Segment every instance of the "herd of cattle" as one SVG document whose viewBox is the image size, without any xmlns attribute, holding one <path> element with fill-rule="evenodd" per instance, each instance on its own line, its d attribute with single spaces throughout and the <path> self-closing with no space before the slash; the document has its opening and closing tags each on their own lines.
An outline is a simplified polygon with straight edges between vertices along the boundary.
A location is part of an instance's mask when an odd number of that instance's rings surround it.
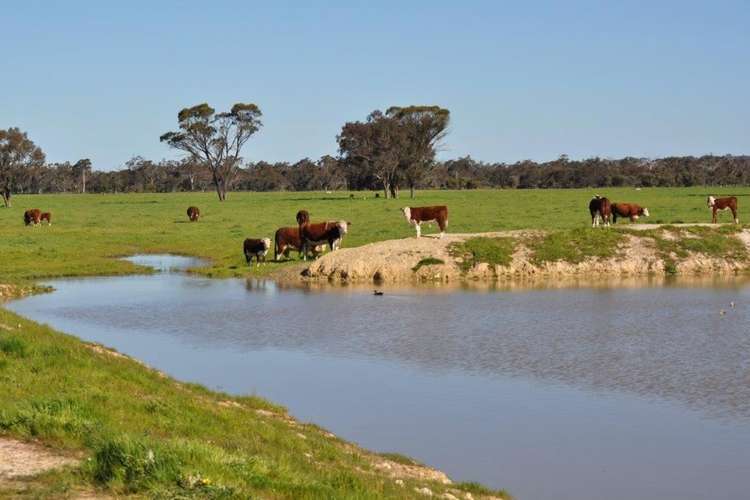
<svg viewBox="0 0 750 500">
<path fill-rule="evenodd" d="M 642 216 L 648 217 L 650 215 L 648 209 L 637 204 L 633 203 L 613 203 L 608 198 L 595 195 L 591 200 L 589 204 L 589 210 L 592 221 L 592 227 L 597 227 L 602 223 L 606 226 L 617 222 L 617 217 L 625 217 L 629 218 L 631 222 L 635 222 Z M 735 196 L 720 198 L 716 198 L 710 195 L 707 199 L 707 205 L 712 211 L 712 223 L 717 223 L 717 212 L 720 211 L 730 210 L 735 224 L 739 223 L 737 212 L 738 208 L 737 199 Z"/>
<path fill-rule="evenodd" d="M 274 260 L 278 261 L 281 256 L 288 260 L 290 251 L 295 250 L 304 261 L 309 257 L 315 258 L 325 250 L 326 245 L 333 251 L 339 248 L 344 237 L 348 232 L 351 222 L 341 220 L 318 222 L 311 222 L 309 212 L 301 209 L 296 216 L 297 226 L 279 228 L 274 235 Z M 590 200 L 589 207 L 593 227 L 597 227 L 601 224 L 608 226 L 612 223 L 616 223 L 618 217 L 627 218 L 633 223 L 642 216 L 646 217 L 650 215 L 648 209 L 634 203 L 613 203 L 607 198 L 596 195 Z M 435 222 L 440 230 L 439 238 L 444 236 L 448 223 L 448 209 L 446 205 L 423 207 L 405 207 L 400 210 L 407 222 L 415 228 L 417 238 L 421 237 L 421 224 Z M 247 238 L 243 243 L 243 252 L 249 265 L 255 257 L 256 265 L 264 262 L 271 245 L 271 238 Z M 736 197 L 716 198 L 710 195 L 707 200 L 707 205 L 712 211 L 712 223 L 717 223 L 717 211 L 731 210 L 735 224 L 739 223 Z M 30 208 L 24 214 L 25 225 L 40 225 L 43 220 L 51 225 L 52 213 Z M 191 222 L 197 222 L 201 215 L 199 208 L 191 205 L 187 210 L 187 216 Z"/>
</svg>

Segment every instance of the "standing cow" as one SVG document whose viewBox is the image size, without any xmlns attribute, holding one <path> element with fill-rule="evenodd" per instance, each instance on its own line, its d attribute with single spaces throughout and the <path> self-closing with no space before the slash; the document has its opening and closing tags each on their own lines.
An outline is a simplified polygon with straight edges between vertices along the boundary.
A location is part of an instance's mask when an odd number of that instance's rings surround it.
<svg viewBox="0 0 750 500">
<path fill-rule="evenodd" d="M 640 216 L 649 217 L 650 215 L 648 209 L 644 207 L 640 207 L 638 204 L 630 203 L 614 203 L 611 205 L 612 209 L 613 223 L 617 223 L 617 217 L 628 217 L 632 223 L 638 220 Z"/>
<path fill-rule="evenodd" d="M 265 264 L 265 257 L 269 250 L 271 245 L 271 241 L 269 238 L 255 239 L 248 238 L 244 240 L 243 247 L 243 251 L 248 265 L 251 263 L 254 256 L 256 259 L 256 265 L 259 265 L 262 260 Z"/>
<path fill-rule="evenodd" d="M 199 208 L 194 206 L 190 206 L 187 210 L 187 217 L 188 215 L 190 221 L 193 222 L 199 221 L 198 220 L 200 216 L 200 212 Z"/>
<path fill-rule="evenodd" d="M 402 207 L 402 213 L 409 224 L 414 226 L 416 230 L 416 238 L 421 237 L 421 224 L 427 222 L 435 222 L 439 225 L 440 233 L 439 238 L 443 238 L 448 224 L 448 211 L 447 206 L 431 206 L 427 207 Z"/>
<path fill-rule="evenodd" d="M 737 198 L 733 196 L 721 198 L 716 198 L 710 195 L 707 200 L 708 207 L 712 209 L 712 223 L 717 223 L 717 211 L 731 210 L 735 224 L 739 224 Z"/>
<path fill-rule="evenodd" d="M 38 209 L 31 209 L 24 212 L 24 222 L 26 226 L 32 225 L 36 226 L 36 225 L 40 224 L 41 218 L 41 211 Z"/>
<path fill-rule="evenodd" d="M 296 219 L 299 225 L 299 233 L 301 244 L 300 248 L 303 260 L 306 260 L 308 252 L 318 245 L 328 244 L 331 250 L 334 251 L 339 248 L 345 234 L 347 234 L 351 222 L 343 221 L 329 221 L 318 223 L 314 223 L 310 222 L 309 213 L 305 210 L 301 210 L 296 214 Z"/>
<path fill-rule="evenodd" d="M 591 200 L 589 204 L 589 209 L 592 220 L 592 227 L 598 227 L 602 221 L 607 228 L 610 224 L 612 213 L 612 205 L 608 198 L 595 195 Z"/>
<path fill-rule="evenodd" d="M 288 259 L 290 249 L 301 253 L 302 242 L 300 238 L 299 227 L 282 227 L 277 230 L 274 237 L 274 260 L 278 261 L 281 255 Z M 310 251 L 313 258 L 317 257 L 325 248 L 325 244 L 321 245 L 315 245 Z"/>
</svg>

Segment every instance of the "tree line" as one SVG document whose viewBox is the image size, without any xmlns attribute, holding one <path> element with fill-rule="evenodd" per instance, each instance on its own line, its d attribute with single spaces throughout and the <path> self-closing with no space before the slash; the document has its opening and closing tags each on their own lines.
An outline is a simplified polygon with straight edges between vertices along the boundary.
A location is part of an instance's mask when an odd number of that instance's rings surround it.
<svg viewBox="0 0 750 500">
<path fill-rule="evenodd" d="M 93 170 L 91 161 L 85 158 L 74 162 L 48 163 L 42 150 L 19 128 L 0 129 L 0 194 L 6 206 L 10 206 L 12 193 L 95 192 L 100 193 L 202 191 L 215 190 L 220 200 L 224 200 L 228 191 L 302 191 L 369 190 L 382 192 L 385 197 L 398 197 L 401 189 L 408 189 L 413 198 L 415 189 L 540 188 L 599 188 L 624 186 L 645 187 L 676 187 L 700 185 L 750 185 L 750 156 L 717 155 L 670 157 L 655 159 L 628 157 L 619 159 L 595 158 L 572 160 L 565 155 L 547 163 L 528 160 L 511 163 L 491 163 L 478 161 L 469 157 L 440 161 L 435 158 L 449 129 L 450 111 L 436 106 L 392 107 L 385 111 L 375 110 L 363 120 L 344 123 L 338 137 L 338 156 L 324 156 L 316 160 L 306 158 L 294 163 L 285 162 L 243 161 L 241 154 L 246 143 L 262 126 L 260 109 L 255 104 L 237 103 L 227 112 L 218 113 L 205 103 L 178 112 L 178 130 L 163 134 L 159 140 L 186 154 L 182 159 L 153 161 L 139 156 L 130 159 L 116 171 Z"/>
</svg>

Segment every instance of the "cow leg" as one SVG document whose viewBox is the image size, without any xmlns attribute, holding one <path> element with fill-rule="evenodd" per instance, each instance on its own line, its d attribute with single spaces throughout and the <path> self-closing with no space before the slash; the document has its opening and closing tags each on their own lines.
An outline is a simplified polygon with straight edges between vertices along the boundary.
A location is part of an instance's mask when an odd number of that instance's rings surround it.
<svg viewBox="0 0 750 500">
<path fill-rule="evenodd" d="M 739 224 L 739 222 L 737 214 L 737 210 L 734 208 L 732 208 L 732 212 L 735 224 Z"/>
<path fill-rule="evenodd" d="M 420 222 L 416 222 L 415 224 L 416 232 L 416 237 L 419 238 L 421 237 L 421 224 Z"/>
<path fill-rule="evenodd" d="M 716 207 L 713 207 L 712 212 L 712 223 L 715 224 L 717 223 L 717 211 Z"/>
</svg>

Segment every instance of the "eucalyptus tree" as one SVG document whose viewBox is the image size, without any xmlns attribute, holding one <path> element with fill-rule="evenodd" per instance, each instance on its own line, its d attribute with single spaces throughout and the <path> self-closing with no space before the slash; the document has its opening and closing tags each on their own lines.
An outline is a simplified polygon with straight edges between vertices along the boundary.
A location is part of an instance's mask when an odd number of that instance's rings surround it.
<svg viewBox="0 0 750 500">
<path fill-rule="evenodd" d="M 235 103 L 229 112 L 217 113 L 208 104 L 204 103 L 188 108 L 182 109 L 178 114 L 178 131 L 167 132 L 160 137 L 160 141 L 166 143 L 174 148 L 188 153 L 193 160 L 203 163 L 211 173 L 220 201 L 224 201 L 228 190 L 236 174 L 241 158 L 240 154 L 243 147 L 250 137 L 258 131 L 262 125 L 260 118 L 262 114 L 258 106 L 251 103 Z"/>
<path fill-rule="evenodd" d="M 410 197 L 414 199 L 415 189 L 430 171 L 434 164 L 436 153 L 446 135 L 450 119 L 450 114 L 449 110 L 436 106 L 417 106 L 399 107 L 393 106 L 386 111 L 386 116 L 396 121 L 400 130 L 399 159 L 399 173 L 410 189 Z"/>
<path fill-rule="evenodd" d="M 86 158 L 77 161 L 73 166 L 73 170 L 75 174 L 80 180 L 80 193 L 86 193 L 86 186 L 87 176 L 90 176 L 92 169 L 92 163 L 90 159 Z"/>
<path fill-rule="evenodd" d="M 45 161 L 45 156 L 42 150 L 23 132 L 18 128 L 12 127 L 5 130 L 0 130 L 0 196 L 3 200 L 5 207 L 10 207 L 12 193 L 22 181 L 24 176 L 28 170 L 42 166 Z"/>
</svg>

